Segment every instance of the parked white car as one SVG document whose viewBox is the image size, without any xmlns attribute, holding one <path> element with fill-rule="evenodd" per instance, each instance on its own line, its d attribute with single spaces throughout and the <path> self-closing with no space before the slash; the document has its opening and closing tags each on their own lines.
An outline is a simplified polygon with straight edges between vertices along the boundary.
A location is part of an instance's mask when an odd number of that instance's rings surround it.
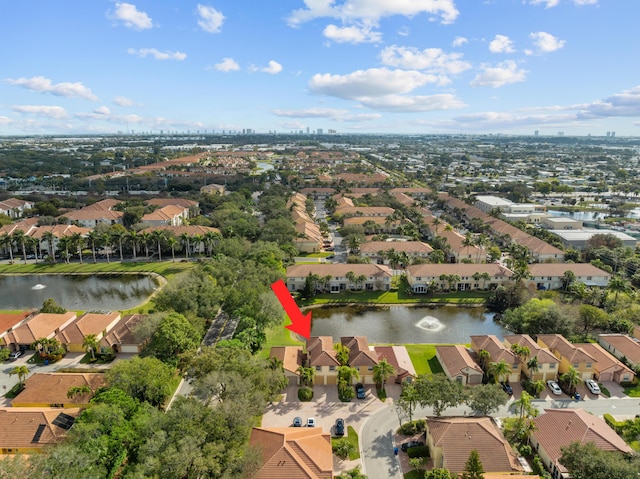
<svg viewBox="0 0 640 479">
<path fill-rule="evenodd" d="M 585 383 L 586 387 L 588 388 L 591 393 L 597 395 L 601 393 L 601 391 L 596 381 L 592 380 L 586 380 Z"/>
<path fill-rule="evenodd" d="M 561 395 L 562 391 L 557 382 L 553 380 L 547 380 L 547 385 L 554 395 Z"/>
</svg>

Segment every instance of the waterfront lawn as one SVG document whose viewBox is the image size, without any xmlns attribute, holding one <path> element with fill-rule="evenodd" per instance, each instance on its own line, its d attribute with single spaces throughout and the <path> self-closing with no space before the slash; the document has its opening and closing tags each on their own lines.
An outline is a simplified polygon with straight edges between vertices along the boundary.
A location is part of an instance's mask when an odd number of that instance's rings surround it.
<svg viewBox="0 0 640 479">
<path fill-rule="evenodd" d="M 484 304 L 489 293 L 477 291 L 472 291 L 445 293 L 438 293 L 434 295 L 409 295 L 400 291 L 348 291 L 337 293 L 319 294 L 310 299 L 301 300 L 303 306 L 318 304 L 343 304 L 348 303 L 383 304 L 445 304 L 468 305 L 480 305 Z"/>
<path fill-rule="evenodd" d="M 28 264 L 0 264 L 0 274 L 70 274 L 103 273 L 156 273 L 162 276 L 169 277 L 186 271 L 194 267 L 195 263 L 191 262 L 125 262 L 121 263 L 116 261 L 109 263 L 95 263 L 90 262 L 80 263 L 62 263 L 50 264 L 46 263 Z"/>
<path fill-rule="evenodd" d="M 280 325 L 272 326 L 265 331 L 266 339 L 262 349 L 259 354 L 260 358 L 268 359 L 271 347 L 278 346 L 301 346 L 305 343 L 296 340 L 292 335 L 291 331 L 285 328 L 285 326 L 291 323 L 286 315 L 284 315 L 284 319 Z"/>
<path fill-rule="evenodd" d="M 415 369 L 417 374 L 436 374 L 444 372 L 436 356 L 435 344 L 406 344 L 405 346 Z"/>
</svg>

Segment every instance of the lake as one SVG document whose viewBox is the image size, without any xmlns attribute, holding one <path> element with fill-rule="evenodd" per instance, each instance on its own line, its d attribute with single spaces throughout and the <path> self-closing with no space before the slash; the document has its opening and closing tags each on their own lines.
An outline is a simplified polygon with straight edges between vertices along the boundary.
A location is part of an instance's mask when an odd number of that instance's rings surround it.
<svg viewBox="0 0 640 479">
<path fill-rule="evenodd" d="M 489 313 L 483 308 L 449 306 L 429 307 L 412 307 L 399 305 L 383 307 L 359 306 L 317 308 L 312 310 L 312 326 L 311 335 L 316 336 L 332 336 L 336 341 L 342 336 L 367 336 L 369 343 L 394 343 L 399 344 L 422 343 L 469 343 L 471 335 L 494 334 L 501 340 L 509 331 L 493 320 L 493 313 Z"/>
<path fill-rule="evenodd" d="M 97 310 L 114 311 L 131 309 L 145 302 L 160 285 L 152 276 L 134 274 L 136 275 L 50 275 L 0 276 L 0 310 L 17 310 L 41 307 L 44 300 L 52 298 L 61 306 L 69 310 Z"/>
</svg>

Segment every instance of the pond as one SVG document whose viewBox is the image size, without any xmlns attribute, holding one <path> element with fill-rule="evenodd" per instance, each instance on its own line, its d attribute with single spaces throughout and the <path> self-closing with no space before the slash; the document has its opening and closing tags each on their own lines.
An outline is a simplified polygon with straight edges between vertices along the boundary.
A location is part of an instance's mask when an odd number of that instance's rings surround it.
<svg viewBox="0 0 640 479">
<path fill-rule="evenodd" d="M 41 307 L 44 300 L 52 298 L 60 305 L 69 310 L 97 310 L 114 311 L 131 309 L 145 302 L 160 285 L 151 275 L 38 275 L 16 276 L 0 276 L 0 310 L 19 310 Z"/>
<path fill-rule="evenodd" d="M 312 310 L 312 336 L 332 336 L 336 341 L 342 336 L 367 336 L 369 343 L 393 343 L 400 344 L 423 343 L 469 343 L 471 335 L 494 334 L 501 340 L 509 331 L 493 320 L 493 313 L 489 313 L 483 308 L 447 306 L 431 307 L 412 307 L 400 306 L 374 307 L 349 306 L 345 307 L 325 307 Z"/>
</svg>

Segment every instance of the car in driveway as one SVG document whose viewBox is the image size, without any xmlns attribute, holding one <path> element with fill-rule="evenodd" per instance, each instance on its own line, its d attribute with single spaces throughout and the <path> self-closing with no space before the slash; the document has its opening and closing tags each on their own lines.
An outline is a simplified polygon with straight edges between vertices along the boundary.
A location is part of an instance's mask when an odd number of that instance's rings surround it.
<svg viewBox="0 0 640 479">
<path fill-rule="evenodd" d="M 355 385 L 356 397 L 359 399 L 365 399 L 366 394 L 365 389 L 362 383 L 358 383 Z"/>
<path fill-rule="evenodd" d="M 23 353 L 21 350 L 16 350 L 18 351 L 13 352 L 9 355 L 9 359 L 10 361 L 14 361 L 21 357 Z"/>
<path fill-rule="evenodd" d="M 316 427 L 316 423 L 315 418 L 311 417 L 307 419 L 307 427 Z"/>
<path fill-rule="evenodd" d="M 293 427 L 302 427 L 302 419 L 299 417 L 295 417 L 293 421 Z"/>
<path fill-rule="evenodd" d="M 585 383 L 586 387 L 588 388 L 591 393 L 597 395 L 601 393 L 601 391 L 598 384 L 593 380 L 586 380 Z"/>
<path fill-rule="evenodd" d="M 334 433 L 335 431 L 335 436 L 344 436 L 345 430 L 345 424 L 344 419 L 340 418 L 339 417 L 336 421 L 335 426 Z"/>
<path fill-rule="evenodd" d="M 504 392 L 510 396 L 513 395 L 513 390 L 509 383 L 505 383 L 507 382 L 502 382 L 501 385 Z"/>
<path fill-rule="evenodd" d="M 409 440 L 411 441 L 406 442 L 401 445 L 401 449 L 403 452 L 407 452 L 410 448 L 423 446 L 425 445 L 423 441 L 413 440 Z"/>
<path fill-rule="evenodd" d="M 552 380 L 547 380 L 547 385 L 551 391 L 554 395 L 561 395 L 562 391 L 560 387 L 556 381 Z"/>
</svg>

